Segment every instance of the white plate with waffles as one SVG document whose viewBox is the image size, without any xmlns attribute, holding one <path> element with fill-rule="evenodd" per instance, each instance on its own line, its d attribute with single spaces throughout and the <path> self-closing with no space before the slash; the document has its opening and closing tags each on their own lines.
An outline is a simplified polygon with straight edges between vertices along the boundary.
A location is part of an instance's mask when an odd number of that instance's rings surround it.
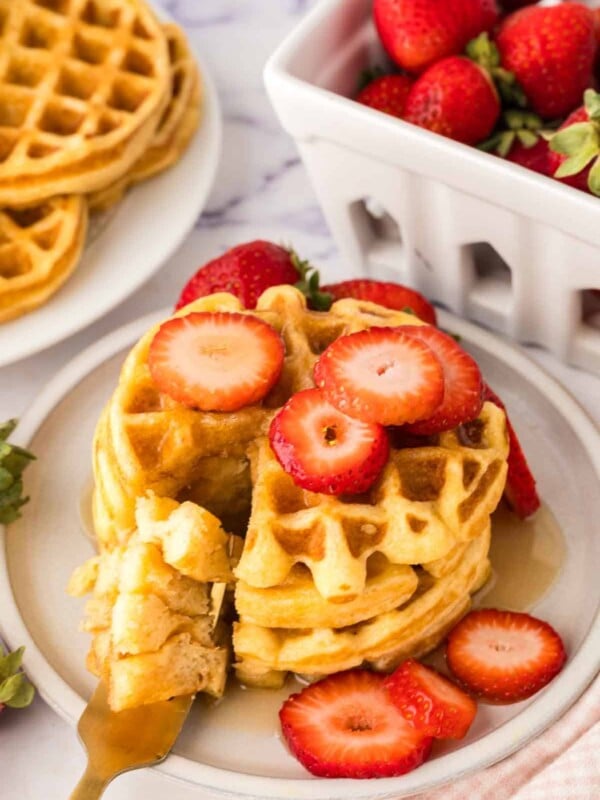
<svg viewBox="0 0 600 800">
<path fill-rule="evenodd" d="M 233 685 L 216 707 L 197 702 L 172 755 L 155 769 L 197 787 L 199 796 L 323 800 L 399 798 L 437 786 L 496 762 L 523 746 L 559 718 L 584 690 L 600 668 L 600 587 L 597 578 L 600 562 L 600 434 L 594 424 L 564 389 L 520 352 L 467 322 L 441 313 L 442 326 L 459 334 L 465 347 L 477 358 L 485 377 L 506 402 L 551 514 L 544 509 L 535 524 L 521 526 L 515 536 L 498 529 L 510 545 L 508 569 L 501 564 L 506 545 L 491 559 L 497 574 L 492 604 L 524 608 L 551 622 L 563 637 L 570 657 L 564 670 L 547 688 L 527 701 L 509 706 L 482 705 L 467 739 L 455 745 L 436 746 L 432 758 L 418 769 L 399 778 L 364 781 L 313 779 L 287 751 L 278 733 L 277 711 L 284 697 L 298 684 L 289 683 L 283 690 L 241 690 Z M 78 630 L 84 603 L 67 597 L 64 588 L 73 569 L 94 552 L 90 538 L 91 442 L 96 421 L 115 384 L 124 354 L 154 322 L 169 315 L 166 311 L 133 322 L 87 349 L 56 376 L 23 419 L 14 439 L 34 450 L 39 457 L 26 474 L 27 491 L 32 497 L 23 517 L 0 536 L 0 602 L 3 630 L 10 644 L 26 644 L 26 668 L 45 700 L 74 726 L 95 683 L 84 667 L 89 638 Z"/>
<path fill-rule="evenodd" d="M 200 126 L 182 157 L 171 168 L 131 190 L 120 203 L 104 213 L 91 218 L 85 249 L 78 265 L 64 285 L 43 304 L 28 313 L 0 324 L 0 367 L 27 357 L 59 342 L 103 316 L 148 280 L 170 257 L 192 228 L 204 206 L 214 178 L 220 155 L 222 133 L 219 101 L 212 79 L 202 59 L 195 53 L 201 78 L 202 114 Z M 13 81 L 25 81 L 22 62 L 7 65 Z M 11 87 L 8 77 L 4 84 L 6 92 L 19 89 L 18 85 Z M 77 92 L 77 86 L 68 85 L 63 93 Z M 39 244 L 37 239 L 33 243 L 24 241 L 26 249 Z M 39 46 L 32 42 L 33 54 L 40 54 Z M 72 102 L 72 96 L 62 100 Z M 131 70 L 140 69 L 133 64 Z"/>
</svg>

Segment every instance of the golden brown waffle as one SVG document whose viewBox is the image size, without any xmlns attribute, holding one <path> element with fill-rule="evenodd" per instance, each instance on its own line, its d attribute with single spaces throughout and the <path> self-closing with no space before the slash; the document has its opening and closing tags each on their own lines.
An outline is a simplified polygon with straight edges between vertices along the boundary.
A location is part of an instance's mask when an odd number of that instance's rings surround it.
<svg viewBox="0 0 600 800">
<path fill-rule="evenodd" d="M 105 211 L 121 199 L 130 186 L 150 178 L 171 166 L 183 154 L 199 124 L 202 98 L 200 80 L 196 64 L 183 32 L 177 25 L 168 22 L 163 27 L 168 44 L 171 75 L 170 100 L 148 149 L 136 163 L 130 172 L 117 182 L 100 191 L 91 193 L 87 198 L 91 212 Z"/>
<path fill-rule="evenodd" d="M 469 610 L 471 595 L 483 585 L 489 576 L 490 568 L 487 556 L 490 542 L 490 525 L 489 521 L 483 532 L 466 546 L 460 558 L 450 571 L 438 579 L 421 568 L 414 568 L 418 586 L 409 601 L 402 601 L 392 610 L 374 615 L 357 624 L 337 628 L 320 626 L 309 629 L 263 627 L 242 620 L 234 625 L 233 646 L 237 662 L 236 671 L 239 678 L 246 685 L 277 688 L 282 685 L 288 670 L 313 678 L 361 665 L 368 665 L 377 670 L 389 671 L 407 656 L 419 658 L 436 647 L 455 623 Z"/>
<path fill-rule="evenodd" d="M 56 292 L 76 267 L 84 244 L 87 225 L 87 205 L 81 196 L 56 197 L 25 209 L 0 209 L 0 323 L 25 313 L 40 305 Z"/>
<path fill-rule="evenodd" d="M 180 505 L 168 499 L 150 497 L 140 500 L 138 507 L 138 529 L 126 547 L 119 547 L 91 559 L 74 573 L 69 586 L 70 593 L 78 596 L 92 591 L 93 595 L 87 604 L 84 628 L 94 636 L 87 666 L 93 673 L 106 679 L 111 707 L 116 710 L 201 691 L 219 696 L 224 689 L 229 647 L 217 645 L 213 632 L 214 622 L 210 612 L 209 582 L 231 579 L 226 547 L 227 537 L 213 516 L 191 503 Z"/>
<path fill-rule="evenodd" d="M 110 185 L 127 173 L 148 147 L 169 99 L 169 52 L 162 28 L 143 0 L 0 0 L 0 204 L 10 206 L 23 205 L 59 194 L 91 192 Z"/>
<path fill-rule="evenodd" d="M 224 293 L 202 298 L 177 313 L 178 317 L 194 311 L 228 311 L 256 315 L 275 327 L 285 340 L 286 354 L 281 377 L 263 403 L 226 414 L 202 412 L 187 408 L 157 391 L 147 364 L 148 350 L 158 326 L 147 333 L 127 357 L 116 389 L 97 426 L 94 447 L 94 520 L 102 548 L 127 548 L 135 527 L 135 500 L 149 491 L 180 501 L 192 499 L 216 515 L 230 531 L 237 523 L 246 536 L 236 573 L 235 603 L 240 619 L 233 634 L 238 674 L 245 684 L 279 686 L 288 670 L 314 676 L 365 663 L 379 669 L 389 668 L 406 655 L 419 656 L 436 646 L 453 623 L 468 610 L 471 594 L 487 579 L 490 517 L 504 489 L 508 448 L 504 412 L 486 402 L 478 419 L 411 448 L 393 442 L 389 462 L 370 491 L 357 498 L 337 498 L 300 490 L 276 460 L 265 437 L 273 415 L 293 393 L 312 386 L 312 368 L 320 353 L 338 336 L 371 327 L 424 324 L 410 315 L 352 299 L 337 301 L 327 313 L 307 311 L 305 298 L 293 287 L 280 286 L 263 293 L 255 311 L 244 311 L 235 297 Z"/>
<path fill-rule="evenodd" d="M 295 392 L 312 385 L 312 367 L 324 348 L 340 335 L 377 325 L 423 324 L 412 315 L 386 309 L 364 301 L 344 300 L 336 302 L 328 313 L 308 311 L 302 294 L 289 285 L 268 289 L 260 298 L 256 311 L 245 311 L 236 297 L 223 293 L 202 298 L 178 312 L 178 316 L 195 311 L 230 311 L 256 315 L 274 326 L 283 336 L 287 349 L 281 378 L 262 404 L 244 408 L 234 413 L 201 412 L 187 408 L 158 391 L 152 381 L 147 363 L 148 349 L 158 326 L 149 331 L 132 350 L 124 363 L 118 385 L 97 427 L 94 445 L 94 515 L 96 531 L 101 544 L 108 547 L 126 540 L 133 527 L 136 498 L 151 490 L 161 496 L 195 500 L 222 519 L 226 529 L 235 529 L 247 522 L 252 489 L 247 449 L 258 436 L 266 433 L 273 414 Z"/>
<path fill-rule="evenodd" d="M 327 600 L 343 602 L 359 596 L 364 592 L 368 558 L 375 552 L 383 554 L 392 564 L 421 564 L 445 557 L 457 544 L 480 536 L 502 495 L 506 477 L 507 444 L 504 412 L 487 402 L 478 421 L 479 439 L 477 447 L 465 446 L 454 433 L 441 435 L 435 445 L 392 450 L 387 464 L 378 480 L 364 496 L 343 499 L 306 491 L 297 486 L 276 459 L 266 438 L 257 441 L 252 458 L 253 489 L 252 510 L 243 553 L 236 570 L 236 577 L 254 587 L 263 588 L 281 585 L 295 564 L 302 563 L 310 569 L 318 593 Z"/>
</svg>

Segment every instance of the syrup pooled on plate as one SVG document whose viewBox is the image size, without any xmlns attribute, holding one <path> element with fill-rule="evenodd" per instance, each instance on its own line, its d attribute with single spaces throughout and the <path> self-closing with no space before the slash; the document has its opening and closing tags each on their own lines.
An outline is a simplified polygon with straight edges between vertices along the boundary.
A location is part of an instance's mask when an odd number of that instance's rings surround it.
<svg viewBox="0 0 600 800">
<path fill-rule="evenodd" d="M 561 529 L 549 508 L 544 503 L 534 517 L 522 521 L 502 502 L 492 517 L 492 539 L 490 551 L 490 559 L 492 566 L 492 575 L 475 599 L 474 605 L 518 611 L 527 611 L 546 594 L 559 576 L 566 554 L 566 545 Z"/>
</svg>

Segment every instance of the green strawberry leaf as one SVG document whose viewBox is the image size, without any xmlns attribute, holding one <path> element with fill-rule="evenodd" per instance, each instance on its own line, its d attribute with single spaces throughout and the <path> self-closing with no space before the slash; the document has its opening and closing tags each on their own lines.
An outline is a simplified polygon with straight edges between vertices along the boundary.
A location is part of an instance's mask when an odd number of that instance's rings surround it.
<svg viewBox="0 0 600 800">
<path fill-rule="evenodd" d="M 600 153 L 600 128 L 593 122 L 583 122 L 571 125 L 558 132 L 550 139 L 549 146 L 553 151 L 567 156 L 555 173 L 555 177 L 560 178 L 578 174 Z"/>
<path fill-rule="evenodd" d="M 0 655 L 0 684 L 7 678 L 17 673 L 21 666 L 25 647 L 21 647 L 11 653 Z M 0 652 L 2 652 L 1 647 Z"/>
<path fill-rule="evenodd" d="M 597 158 L 590 171 L 588 178 L 588 186 L 591 192 L 596 196 L 600 196 L 600 158 Z"/>
<path fill-rule="evenodd" d="M 17 673 L 3 682 L 0 686 L 0 703 L 13 708 L 23 708 L 31 704 L 35 692 L 34 688 L 28 681 L 23 673 Z"/>
<path fill-rule="evenodd" d="M 0 524 L 8 524 L 15 521 L 20 515 L 19 509 L 30 499 L 22 496 L 23 489 L 22 474 L 31 461 L 35 458 L 32 454 L 20 447 L 10 444 L 7 440 L 14 430 L 17 423 L 15 419 L 0 424 Z"/>
<path fill-rule="evenodd" d="M 584 105 L 588 115 L 591 120 L 600 120 L 600 94 L 593 89 L 587 89 L 584 93 Z"/>
<path fill-rule="evenodd" d="M 538 142 L 539 138 L 537 134 L 532 131 L 523 129 L 516 132 L 516 136 L 522 145 L 527 149 L 533 147 Z"/>
</svg>

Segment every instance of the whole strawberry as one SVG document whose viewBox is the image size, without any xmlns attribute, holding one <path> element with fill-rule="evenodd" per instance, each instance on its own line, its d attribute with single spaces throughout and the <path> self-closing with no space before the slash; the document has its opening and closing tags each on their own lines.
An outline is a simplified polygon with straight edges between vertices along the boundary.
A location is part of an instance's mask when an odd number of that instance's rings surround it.
<svg viewBox="0 0 600 800">
<path fill-rule="evenodd" d="M 543 126 L 541 118 L 537 115 L 527 111 L 511 109 L 503 113 L 502 127 L 488 141 L 480 145 L 480 149 L 493 153 L 512 162 L 544 175 L 550 175 L 548 142 L 541 130 Z"/>
<path fill-rule="evenodd" d="M 411 312 L 424 321 L 432 325 L 436 325 L 437 321 L 435 309 L 425 297 L 415 290 L 405 286 L 391 282 L 385 282 L 372 279 L 362 279 L 358 278 L 322 287 L 322 292 L 328 293 L 335 300 L 350 298 L 371 302 L 392 309 Z"/>
<path fill-rule="evenodd" d="M 548 143 L 545 139 L 540 137 L 533 145 L 524 145 L 520 140 L 516 139 L 505 157 L 507 160 L 543 175 L 550 175 L 549 152 L 549 148 Z"/>
<path fill-rule="evenodd" d="M 257 240 L 236 246 L 201 267 L 185 286 L 176 304 L 176 310 L 203 296 L 218 292 L 229 292 L 239 298 L 245 308 L 255 308 L 257 300 L 264 291 L 274 285 L 302 283 L 302 288 L 311 295 L 313 306 L 318 308 L 320 299 L 328 308 L 329 298 L 320 298 L 318 290 L 318 275 L 316 282 L 310 280 L 309 273 L 310 267 L 306 262 L 302 262 L 294 252 L 278 245 L 262 240 Z"/>
<path fill-rule="evenodd" d="M 593 70 L 597 49 L 594 16 L 589 9 L 579 3 L 565 2 L 556 6 L 548 7 L 532 6 L 509 15 L 503 22 L 496 39 L 503 67 L 513 73 L 528 99 L 532 109 L 546 120 L 564 116 L 580 104 L 583 91 L 593 83 Z"/>
<path fill-rule="evenodd" d="M 360 103 L 398 118 L 402 118 L 408 94 L 414 81 L 406 75 L 379 75 L 357 94 L 356 100 Z"/>
<path fill-rule="evenodd" d="M 572 113 L 550 140 L 548 157 L 549 167 L 549 174 L 562 182 L 586 192 L 600 196 L 600 136 L 600 94 L 589 88 L 584 94 L 584 105 Z"/>
<path fill-rule="evenodd" d="M 12 653 L 6 653 L 4 649 L 0 643 L 0 712 L 4 707 L 21 708 L 26 707 L 33 701 L 34 689 L 20 669 L 24 650 L 23 646 Z"/>
<path fill-rule="evenodd" d="M 462 52 L 467 42 L 483 30 L 491 30 L 500 15 L 495 0 L 374 0 L 373 9 L 375 24 L 384 47 L 392 59 L 400 66 L 409 71 L 420 72 L 444 57 Z"/>
<path fill-rule="evenodd" d="M 500 101 L 494 85 L 488 73 L 468 58 L 460 56 L 451 56 L 436 63 L 420 76 L 412 88 L 407 99 L 404 117 L 407 121 L 463 143 L 472 145 L 477 144 L 488 137 L 496 124 L 500 113 Z"/>
</svg>

